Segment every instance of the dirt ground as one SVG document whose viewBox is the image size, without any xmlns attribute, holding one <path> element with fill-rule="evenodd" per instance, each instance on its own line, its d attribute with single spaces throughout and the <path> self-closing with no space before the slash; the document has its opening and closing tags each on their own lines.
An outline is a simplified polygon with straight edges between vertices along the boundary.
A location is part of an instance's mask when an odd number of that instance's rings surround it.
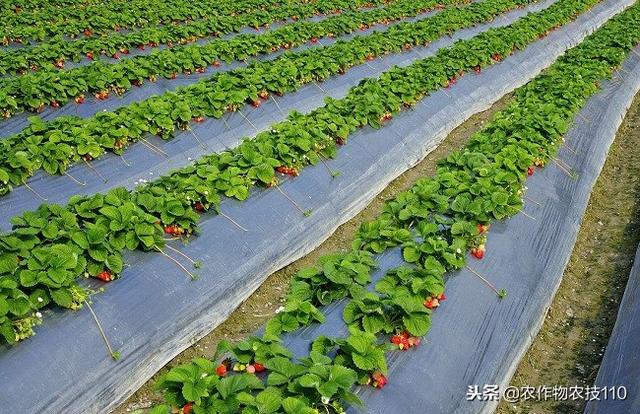
<svg viewBox="0 0 640 414">
<path fill-rule="evenodd" d="M 283 301 L 289 281 L 300 268 L 314 264 L 319 256 L 339 250 L 349 248 L 354 235 L 362 222 L 375 218 L 381 211 L 385 200 L 392 198 L 398 193 L 408 188 L 419 179 L 434 173 L 436 162 L 453 150 L 464 146 L 473 133 L 481 129 L 494 113 L 504 108 L 512 95 L 504 97 L 488 110 L 472 117 L 453 131 L 439 146 L 417 165 L 396 179 L 382 192 L 358 215 L 338 228 L 334 234 L 310 254 L 271 275 L 259 289 L 246 301 L 223 323 L 206 336 L 172 360 L 113 413 L 123 414 L 151 406 L 153 403 L 161 401 L 161 397 L 153 388 L 158 377 L 168 369 L 179 364 L 187 362 L 197 356 L 212 357 L 218 342 L 222 339 L 236 341 L 246 337 L 256 331 L 266 320 L 272 316 Z"/>
<path fill-rule="evenodd" d="M 580 386 L 592 385 L 594 381 L 612 330 L 640 238 L 640 95 L 637 95 L 616 137 L 603 170 L 592 193 L 576 244 L 561 284 L 542 328 L 528 352 L 522 360 L 511 382 L 514 387 L 543 385 Z M 532 401 L 509 403 L 503 402 L 498 407 L 497 414 L 534 413 L 583 413 L 585 401 Z"/>
</svg>

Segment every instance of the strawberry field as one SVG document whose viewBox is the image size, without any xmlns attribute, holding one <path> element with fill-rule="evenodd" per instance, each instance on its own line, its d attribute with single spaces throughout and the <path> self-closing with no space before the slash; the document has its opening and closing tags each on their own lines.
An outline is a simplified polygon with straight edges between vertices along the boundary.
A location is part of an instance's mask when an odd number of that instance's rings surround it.
<svg viewBox="0 0 640 414">
<path fill-rule="evenodd" d="M 465 399 L 469 385 L 506 385 L 540 327 L 566 268 L 590 194 L 622 118 L 640 86 L 640 4 L 633 0 L 284 0 L 122 2 L 28 0 L 19 4 L 3 1 L 0 18 L 0 375 L 9 379 L 0 391 L 3 407 L 12 412 L 112 412 L 153 376 L 154 397 L 134 409 L 152 413 L 203 413 L 491 412 L 500 399 Z M 278 289 L 277 305 L 257 331 L 246 327 L 243 337 L 217 341 L 215 350 L 162 367 L 222 323 L 277 270 L 306 257 L 313 257 Z M 393 181 L 448 141 L 449 134 L 466 120 L 506 98 L 506 103 L 463 144 L 440 156 L 433 170 L 384 200 L 380 209 L 361 221 L 342 247 L 316 254 L 314 249 L 374 200 Z"/>
</svg>

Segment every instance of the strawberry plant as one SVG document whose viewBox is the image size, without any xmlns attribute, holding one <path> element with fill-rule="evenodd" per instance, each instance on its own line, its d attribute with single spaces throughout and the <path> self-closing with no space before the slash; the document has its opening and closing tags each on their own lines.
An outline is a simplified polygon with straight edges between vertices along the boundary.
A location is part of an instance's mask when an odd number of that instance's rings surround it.
<svg viewBox="0 0 640 414">
<path fill-rule="evenodd" d="M 443 66 L 453 67 L 450 71 L 472 70 L 474 63 L 459 62 L 449 54 L 459 56 L 458 51 L 504 39 L 517 43 L 536 41 L 539 32 L 575 17 L 597 1 L 585 0 L 580 3 L 563 0 L 543 11 L 531 14 L 509 26 L 479 35 L 405 68 L 393 68 L 376 80 L 371 79 L 355 87 L 342 99 L 328 101 L 326 106 L 305 115 L 297 114 L 232 150 L 206 156 L 191 165 L 145 185 L 132 192 L 119 188 L 102 195 L 72 197 L 66 206 L 42 205 L 38 210 L 13 219 L 14 232 L 0 236 L 0 254 L 16 255 L 17 267 L 4 269 L 1 276 L 18 281 L 23 271 L 37 270 L 45 275 L 49 269 L 56 269 L 56 286 L 44 279 L 28 277 L 28 285 L 20 288 L 27 295 L 38 289 L 65 296 L 55 304 L 72 308 L 83 302 L 73 299 L 83 292 L 74 283 L 78 277 L 103 275 L 106 270 L 110 279 L 118 277 L 122 267 L 122 251 L 129 250 L 155 251 L 175 262 L 164 250 L 164 232 L 168 226 L 181 237 L 189 237 L 194 233 L 199 215 L 194 209 L 195 203 L 217 210 L 221 194 L 242 199 L 247 197 L 251 186 L 257 183 L 269 185 L 278 166 L 293 164 L 289 159 L 278 160 L 280 149 L 287 147 L 286 158 L 293 154 L 299 168 L 317 161 L 319 152 L 336 146 L 333 124 L 349 125 L 349 132 L 376 119 L 367 108 L 364 116 L 359 116 L 356 107 L 366 93 L 380 93 L 379 115 L 400 110 L 396 107 L 398 100 L 389 94 L 395 84 L 413 83 L 413 102 L 420 99 L 446 77 Z M 444 162 L 438 170 L 438 181 L 432 184 L 420 182 L 414 195 L 405 197 L 405 203 L 420 202 L 415 208 L 408 205 L 397 213 L 401 223 L 394 224 L 396 209 L 385 207 L 384 234 L 380 244 L 359 235 L 360 243 L 379 249 L 401 243 L 405 259 L 420 266 L 433 258 L 448 270 L 460 268 L 464 262 L 463 254 L 481 233 L 473 223 L 482 223 L 516 214 L 516 189 L 525 178 L 516 172 L 519 166 L 533 163 L 536 158 L 546 159 L 551 150 L 541 142 L 521 148 L 514 144 L 504 147 L 494 161 L 483 148 L 484 157 L 468 157 L 474 162 L 461 162 L 467 157 L 457 156 L 450 158 L 456 169 Z M 323 318 L 316 307 L 333 301 L 339 296 L 328 291 L 335 287 L 356 297 L 370 280 L 365 272 L 374 265 L 365 253 L 328 259 L 322 266 L 322 273 L 306 272 L 298 278 L 297 298 L 292 297 L 287 309 L 270 328 L 272 336 Z M 78 256 L 77 266 L 58 269 L 57 262 L 43 261 L 36 270 L 29 267 L 35 263 L 33 253 L 51 249 L 56 245 L 63 245 Z M 494 180 L 481 181 L 484 174 L 475 174 L 475 169 L 493 171 Z M 435 222 L 416 226 L 417 234 L 410 229 L 412 221 L 420 222 L 433 217 Z M 436 209 L 410 216 L 435 200 Z M 484 191 L 476 191 L 476 180 L 487 187 Z M 167 108 L 156 104 L 155 111 L 162 114 Z M 493 49 L 485 48 L 485 56 L 493 55 Z M 535 152 L 535 157 L 526 153 L 526 149 Z M 178 264 L 185 272 L 194 277 L 187 269 Z M 21 160 L 34 162 L 25 155 Z"/>
<path fill-rule="evenodd" d="M 170 24 L 158 27 L 149 27 L 129 33 L 112 33 L 108 36 L 87 36 L 72 42 L 60 36 L 56 36 L 43 43 L 27 48 L 20 48 L 0 52 L 0 73 L 16 72 L 21 76 L 30 71 L 51 70 L 55 73 L 60 74 L 57 70 L 64 68 L 66 61 L 80 62 L 85 57 L 89 60 L 96 60 L 103 56 L 119 59 L 121 54 L 128 55 L 131 49 L 137 48 L 143 50 L 147 47 L 157 47 L 161 42 L 171 47 L 195 42 L 199 38 L 216 37 L 233 32 L 238 32 L 247 26 L 266 27 L 272 23 L 288 19 L 293 13 L 307 18 L 315 15 L 340 11 L 355 10 L 385 4 L 387 0 L 362 1 L 350 2 L 343 0 L 321 0 L 306 4 L 301 3 L 281 5 L 268 11 L 263 10 L 264 6 L 255 8 L 240 6 L 244 3 L 259 3 L 255 0 L 250 0 L 234 5 L 242 13 L 208 15 L 205 11 L 201 18 L 185 20 L 184 24 Z M 216 7 L 220 2 L 210 2 L 211 4 L 200 6 L 195 10 L 206 10 L 207 6 Z M 65 19 L 63 29 L 73 31 L 75 27 Z M 200 60 L 199 66 L 207 66 L 213 60 Z M 11 32 L 16 28 L 7 28 L 7 37 L 11 39 Z M 56 28 L 48 23 L 47 28 Z M 173 66 L 179 61 L 174 59 Z"/>
<path fill-rule="evenodd" d="M 234 111 L 248 100 L 256 99 L 258 92 L 283 93 L 295 90 L 303 84 L 326 77 L 345 66 L 349 67 L 365 60 L 358 51 L 376 48 L 378 44 L 387 44 L 390 49 L 402 50 L 405 37 L 433 40 L 454 29 L 471 25 L 486 18 L 487 13 L 493 16 L 530 0 L 491 0 L 486 3 L 472 4 L 463 8 L 445 11 L 431 18 L 414 23 L 401 24 L 383 32 L 326 47 L 293 55 L 284 55 L 271 62 L 256 62 L 249 67 L 219 74 L 190 86 L 123 107 L 115 112 L 100 112 L 91 118 L 61 117 L 47 124 L 32 118 L 32 124 L 20 133 L 0 141 L 0 171 L 9 175 L 8 183 L 0 186 L 0 195 L 10 191 L 11 185 L 20 185 L 39 168 L 63 174 L 71 160 L 78 161 L 83 155 L 77 146 L 69 145 L 44 157 L 39 148 L 55 138 L 56 148 L 60 141 L 90 144 L 92 159 L 101 155 L 96 146 L 121 154 L 131 142 L 139 141 L 148 131 L 169 139 L 177 128 L 181 128 L 195 117 L 207 116 L 220 117 L 227 111 Z M 335 108 L 339 115 L 351 113 L 350 117 L 342 116 L 341 124 L 326 125 L 337 138 L 363 123 L 378 127 L 383 116 L 399 110 L 401 101 L 409 104 L 417 98 L 409 98 L 406 91 L 400 100 L 385 85 L 393 80 L 396 71 L 391 69 L 381 86 L 373 79 L 361 85 L 361 94 L 367 98 L 349 102 L 354 108 Z M 296 127 L 286 131 L 294 142 L 273 146 L 277 152 L 301 149 L 304 153 L 285 158 L 278 164 L 297 169 L 305 159 L 315 164 L 319 159 L 317 151 L 308 151 L 311 134 L 302 132 L 305 127 Z M 421 84 L 407 80 L 393 83 L 403 85 L 407 91 L 436 90 L 447 76 L 442 67 L 453 58 L 461 67 L 456 73 L 467 68 L 467 59 L 439 55 L 429 60 L 428 81 Z M 477 40 L 478 47 L 486 49 L 487 36 L 494 37 L 493 31 Z M 228 192 L 242 197 L 245 193 L 234 185 Z M 28 166 L 14 158 L 28 154 Z M 321 113 L 316 116 L 334 120 L 338 116 Z M 255 157 L 247 161 L 257 164 L 263 161 Z M 460 47 L 448 52 L 459 56 Z M 385 108 L 375 101 L 385 98 Z M 322 144 L 319 149 L 331 148 L 335 145 Z M 520 35 L 532 41 L 530 33 Z M 265 184 L 269 182 L 263 177 L 257 177 Z M 294 112 L 289 119 L 298 120 Z M 271 83 L 271 79 L 279 79 L 278 83 Z M 27 145 L 37 141 L 39 146 Z"/>
<path fill-rule="evenodd" d="M 585 103 L 598 89 L 597 83 L 617 69 L 631 49 L 640 42 L 640 6 L 636 5 L 614 18 L 531 82 L 516 91 L 514 100 L 481 131 L 475 135 L 465 148 L 442 161 L 434 177 L 421 180 L 404 193 L 387 203 L 383 215 L 392 220 L 399 216 L 397 206 L 421 203 L 432 198 L 434 193 L 427 193 L 427 199 L 421 199 L 426 187 L 449 198 L 455 198 L 454 186 L 450 186 L 453 177 L 460 177 L 463 192 L 472 187 L 475 176 L 482 177 L 487 170 L 493 170 L 497 177 L 505 177 L 506 181 L 492 181 L 496 191 L 520 194 L 527 175 L 527 168 L 513 169 L 519 158 L 532 162 L 549 160 L 562 143 L 570 121 Z M 428 330 L 430 312 L 435 311 L 444 300 L 442 274 L 451 268 L 460 267 L 443 257 L 429 253 L 416 267 L 401 266 L 388 272 L 376 285 L 376 291 L 384 296 L 379 297 L 371 293 L 364 293 L 350 301 L 345 309 L 345 319 L 351 320 L 347 338 L 318 337 L 312 343 L 309 357 L 296 362 L 285 356 L 275 358 L 265 365 L 274 372 L 267 378 L 266 386 L 274 389 L 269 393 L 295 400 L 297 412 L 315 412 L 321 408 L 329 412 L 343 412 L 341 402 L 358 403 L 348 391 L 355 382 L 381 389 L 387 384 L 385 350 L 417 346 L 413 333 Z M 443 238 L 452 241 L 461 237 L 470 241 L 485 236 L 488 229 L 488 220 L 453 221 L 444 230 L 431 219 L 437 216 L 425 215 L 415 227 L 401 219 L 395 221 L 397 226 L 428 237 L 440 232 Z M 332 377 L 326 373 L 334 370 L 344 372 L 344 394 L 331 397 L 319 389 Z M 391 345 L 385 346 L 374 333 L 361 330 L 367 329 L 378 332 L 395 332 L 390 339 Z M 308 365 L 332 367 L 324 370 L 325 376 L 315 372 L 312 377 L 303 371 Z M 480 218 L 486 214 L 467 209 L 465 216 Z M 153 413 L 167 413 L 168 406 L 158 406 Z M 444 213 L 460 212 L 451 203 Z M 429 295 L 421 311 L 418 298 Z M 305 389 L 320 390 L 319 395 L 305 394 Z M 377 322 L 364 322 L 365 317 L 377 317 Z M 294 280 L 289 295 L 297 295 Z M 526 136 L 521 135 L 522 130 L 538 131 Z M 505 153 L 516 157 L 506 161 Z M 211 406 L 215 401 L 209 401 L 202 406 Z M 580 71 L 581 77 L 569 75 Z M 389 313 L 380 309 L 396 309 Z M 274 411 L 280 407 L 274 402 Z M 246 401 L 258 400 L 253 396 Z M 520 150 L 530 154 L 525 157 Z M 472 159 L 476 162 L 461 162 Z"/>
<path fill-rule="evenodd" d="M 135 0 L 125 4 L 117 2 L 113 3 L 86 5 L 82 7 L 71 7 L 57 8 L 47 7 L 43 9 L 2 14 L 3 43 L 7 44 L 11 42 L 26 43 L 30 40 L 42 41 L 49 38 L 58 39 L 66 36 L 73 38 L 80 36 L 87 38 L 101 37 L 100 35 L 112 35 L 122 30 L 161 26 L 180 26 L 227 17 L 232 17 L 256 28 L 262 25 L 260 18 L 273 3 L 263 0 L 246 0 L 232 3 L 218 2 L 207 0 L 196 5 L 183 1 L 173 1 L 169 3 L 146 2 Z M 333 4 L 320 4 L 317 13 L 325 13 L 334 11 Z M 280 9 L 288 9 L 288 13 L 300 12 L 297 8 L 281 4 Z M 235 21 L 228 20 L 227 26 Z"/>
<path fill-rule="evenodd" d="M 350 13 L 330 17 L 319 22 L 297 22 L 260 35 L 243 34 L 228 40 L 218 39 L 202 45 L 179 46 L 132 58 L 116 64 L 101 61 L 60 72 L 56 67 L 45 68 L 51 63 L 40 59 L 54 53 L 55 45 L 48 44 L 26 50 L 16 51 L 11 55 L 5 56 L 4 63 L 0 55 L 0 70 L 10 71 L 25 66 L 41 66 L 37 72 L 12 79 L 3 86 L 3 90 L 23 105 L 14 109 L 10 102 L 0 107 L 9 114 L 24 110 L 34 110 L 38 105 L 26 105 L 23 89 L 25 85 L 39 85 L 39 99 L 43 102 L 66 102 L 72 98 L 77 102 L 83 101 L 81 92 L 94 94 L 109 88 L 118 94 L 153 77 L 175 78 L 175 73 L 201 71 L 209 65 L 214 66 L 221 61 L 243 60 L 261 53 L 267 54 L 280 49 L 281 45 L 298 46 L 308 41 L 311 36 L 323 37 L 329 34 L 341 35 L 353 32 L 362 24 L 372 24 L 405 18 L 428 10 L 436 5 L 436 0 L 424 0 L 417 2 L 404 0 L 384 8 Z M 78 59 L 81 52 L 67 49 L 59 51 L 62 57 L 55 59 Z M 269 94 L 263 94 L 261 99 L 253 98 L 252 104 L 257 107 Z M 468 0 L 447 0 L 452 4 L 463 3 Z M 89 52 L 92 61 L 100 53 L 96 52 Z M 39 48 L 48 48 L 51 52 L 44 54 Z M 69 48 L 69 43 L 62 43 L 61 47 Z M 82 49 L 84 54 L 89 47 L 85 45 Z M 56 84 L 65 88 L 52 88 Z"/>
</svg>

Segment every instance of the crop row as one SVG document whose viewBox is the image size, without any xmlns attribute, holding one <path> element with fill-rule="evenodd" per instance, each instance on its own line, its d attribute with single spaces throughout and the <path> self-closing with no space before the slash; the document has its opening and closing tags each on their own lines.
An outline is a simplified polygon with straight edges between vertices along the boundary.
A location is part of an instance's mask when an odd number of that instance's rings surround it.
<svg viewBox="0 0 640 414">
<path fill-rule="evenodd" d="M 220 118 L 225 112 L 238 110 L 248 101 L 257 106 L 272 93 L 279 94 L 296 90 L 302 85 L 322 80 L 386 53 L 397 52 L 430 42 L 459 29 L 490 20 L 508 10 L 525 5 L 532 0 L 489 0 L 443 11 L 432 17 L 415 22 L 398 24 L 385 31 L 357 37 L 345 42 L 340 41 L 330 46 L 311 49 L 300 53 L 287 53 L 269 62 L 255 62 L 247 67 L 215 74 L 194 84 L 123 107 L 113 112 L 101 112 L 90 118 L 62 117 L 46 124 L 34 116 L 30 125 L 20 133 L 0 140 L 0 195 L 7 193 L 13 185 L 20 185 L 36 171 L 42 169 L 51 174 L 64 173 L 70 164 L 84 158 L 86 162 L 100 156 L 107 150 L 120 154 L 131 144 L 150 132 L 166 139 L 171 137 L 176 129 L 187 129 L 190 122 L 200 122 L 206 117 Z"/>
<path fill-rule="evenodd" d="M 25 11 L 33 12 L 32 11 L 58 10 L 67 7 L 81 7 L 99 3 L 99 0 L 59 0 L 54 3 L 47 0 L 24 0 L 20 2 L 20 5 L 16 5 L 14 0 L 0 0 L 0 16 L 4 16 Z M 114 2 L 120 2 L 123 0 L 115 0 Z"/>
<path fill-rule="evenodd" d="M 149 79 L 166 78 L 175 78 L 177 73 L 191 73 L 204 70 L 208 65 L 217 66 L 223 61 L 245 60 L 249 57 L 293 48 L 307 42 L 317 43 L 320 38 L 339 36 L 380 23 L 386 23 L 424 12 L 438 6 L 438 0 L 402 0 L 395 4 L 382 8 L 333 16 L 319 22 L 296 22 L 262 34 L 243 34 L 228 40 L 218 39 L 203 45 L 182 46 L 156 51 L 150 55 L 139 56 L 114 64 L 95 62 L 90 65 L 63 71 L 54 69 L 41 71 L 27 75 L 3 80 L 0 84 L 0 96 L 11 97 L 12 107 L 0 107 L 5 118 L 11 116 L 11 111 L 31 110 L 36 111 L 43 109 L 46 104 L 58 106 L 73 99 L 78 103 L 83 102 L 85 93 L 101 95 L 112 92 L 120 94 L 136 85 L 140 85 Z M 464 4 L 470 0 L 445 0 L 444 4 Z"/>
<path fill-rule="evenodd" d="M 123 269 L 122 253 L 126 250 L 154 251 L 166 256 L 164 233 L 186 238 L 193 233 L 202 212 L 219 210 L 221 196 L 245 200 L 254 185 L 277 186 L 276 170 L 297 176 L 298 169 L 331 156 L 353 131 L 366 125 L 379 127 L 404 107 L 410 107 L 430 92 L 454 83 L 458 77 L 494 63 L 576 17 L 598 0 L 561 0 L 545 10 L 529 14 L 511 25 L 480 34 L 469 40 L 460 41 L 430 57 L 403 68 L 392 68 L 379 78 L 363 81 L 340 100 L 328 100 L 326 105 L 305 115 L 294 113 L 284 122 L 231 150 L 205 156 L 194 163 L 131 192 L 117 187 L 105 195 L 73 196 L 66 206 L 44 204 L 37 210 L 12 219 L 13 231 L 0 237 L 0 296 L 7 305 L 0 322 L 0 331 L 8 341 L 20 340 L 33 334 L 32 326 L 40 320 L 31 313 L 52 304 L 73 309 L 80 307 L 88 292 L 77 285 L 78 278 L 91 276 L 107 281 L 117 277 Z M 510 213 L 506 205 L 514 202 L 512 197 L 496 192 L 481 212 L 500 218 Z M 463 201 L 453 198 L 440 198 L 443 208 L 450 205 L 454 208 Z"/>
<path fill-rule="evenodd" d="M 359 400 L 350 390 L 357 384 L 383 388 L 388 381 L 385 351 L 404 351 L 418 345 L 431 324 L 430 314 L 445 301 L 443 274 L 464 267 L 467 248 L 476 249 L 485 238 L 491 221 L 516 215 L 524 202 L 524 183 L 531 170 L 553 159 L 573 118 L 589 97 L 598 91 L 598 83 L 611 75 L 640 39 L 640 6 L 636 5 L 612 20 L 534 80 L 518 90 L 509 106 L 498 113 L 482 131 L 474 135 L 469 145 L 442 160 L 433 178 L 421 179 L 409 189 L 386 203 L 383 213 L 375 220 L 362 225 L 352 250 L 321 257 L 317 265 L 300 271 L 291 283 L 284 310 L 270 320 L 263 337 L 251 337 L 234 345 L 222 341 L 213 361 L 201 358 L 171 369 L 158 381 L 157 388 L 164 391 L 166 404 L 155 407 L 150 414 L 166 414 L 172 406 L 197 414 L 212 411 L 230 413 L 344 413 L 343 403 L 360 404 Z M 342 315 L 350 331 L 346 338 L 317 337 L 311 344 L 308 357 L 294 359 L 292 352 L 283 345 L 280 335 L 325 320 L 318 307 L 346 297 L 348 301 Z M 365 287 L 372 282 L 370 274 L 376 264 L 369 252 L 382 250 L 373 244 L 402 247 L 405 261 L 411 264 L 389 270 L 370 293 Z M 497 204 L 504 207 L 488 215 L 483 207 Z M 221 363 L 214 362 L 224 355 Z"/>
<path fill-rule="evenodd" d="M 267 11 L 260 9 L 238 15 L 223 15 L 178 25 L 169 25 L 148 28 L 129 33 L 115 34 L 108 36 L 87 38 L 71 41 L 60 37 L 33 47 L 0 51 L 0 74 L 15 72 L 24 74 L 31 70 L 64 68 L 65 60 L 79 61 L 83 58 L 98 59 L 103 55 L 118 59 L 134 48 L 142 49 L 163 44 L 170 46 L 195 42 L 199 38 L 214 37 L 238 31 L 246 27 L 253 27 L 257 29 L 262 26 L 268 27 L 272 23 L 289 19 L 295 20 L 323 14 L 353 10 L 385 4 L 397 0 L 359 0 L 355 1 L 339 0 L 318 0 L 307 3 L 295 3 Z"/>
<path fill-rule="evenodd" d="M 72 6 L 60 9 L 49 9 L 33 11 L 23 11 L 18 7 L 16 12 L 3 15 L 0 21 L 0 33 L 3 37 L 3 43 L 15 42 L 28 44 L 30 40 L 42 41 L 52 37 L 69 36 L 73 38 L 80 35 L 89 36 L 100 36 L 109 35 L 121 30 L 133 30 L 161 25 L 173 25 L 198 20 L 205 20 L 222 16 L 242 15 L 248 12 L 264 11 L 277 7 L 285 7 L 295 2 L 288 0 L 244 0 L 237 2 L 206 0 L 196 3 L 181 0 L 169 2 L 146 2 L 138 0 L 127 2 L 101 3 L 83 6 Z"/>
</svg>

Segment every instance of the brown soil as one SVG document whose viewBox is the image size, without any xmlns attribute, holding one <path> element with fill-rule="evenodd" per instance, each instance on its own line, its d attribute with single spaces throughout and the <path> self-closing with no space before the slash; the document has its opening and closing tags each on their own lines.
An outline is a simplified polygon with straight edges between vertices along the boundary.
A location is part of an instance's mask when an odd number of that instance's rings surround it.
<svg viewBox="0 0 640 414">
<path fill-rule="evenodd" d="M 612 146 L 603 170 L 595 186 L 571 257 L 561 284 L 542 328 L 528 352 L 522 360 L 511 382 L 512 386 L 587 386 L 593 384 L 615 321 L 620 303 L 640 238 L 640 94 L 628 112 Z M 531 413 L 583 413 L 585 401 L 521 401 L 516 404 L 502 401 L 497 410 L 498 414 Z"/>
<path fill-rule="evenodd" d="M 254 332 L 272 316 L 283 301 L 289 281 L 300 268 L 314 264 L 319 256 L 339 250 L 349 248 L 355 232 L 363 222 L 373 219 L 381 212 L 384 202 L 409 187 L 420 178 L 434 174 L 436 162 L 455 149 L 463 147 L 472 135 L 477 131 L 498 111 L 504 108 L 512 95 L 508 95 L 500 100 L 488 110 L 472 117 L 453 131 L 439 146 L 417 165 L 397 178 L 370 203 L 364 210 L 351 220 L 339 227 L 334 234 L 308 255 L 271 275 L 255 293 L 235 310 L 228 319 L 199 341 L 176 357 L 146 383 L 113 413 L 122 414 L 148 407 L 161 400 L 161 395 L 154 391 L 154 385 L 158 377 L 171 367 L 187 362 L 195 357 L 212 357 L 218 342 L 223 339 L 234 341 L 241 340 Z"/>
</svg>

